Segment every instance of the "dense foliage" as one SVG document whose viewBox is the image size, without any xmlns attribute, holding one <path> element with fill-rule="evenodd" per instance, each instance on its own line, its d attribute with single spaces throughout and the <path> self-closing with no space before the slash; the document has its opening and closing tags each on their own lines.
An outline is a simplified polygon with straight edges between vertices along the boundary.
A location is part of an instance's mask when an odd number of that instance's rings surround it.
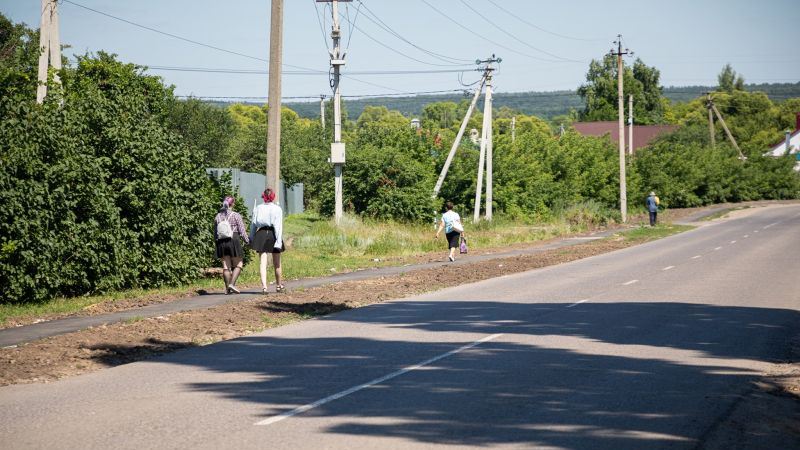
<svg viewBox="0 0 800 450">
<path fill-rule="evenodd" d="M 764 93 L 752 93 L 734 89 L 730 92 L 713 94 L 714 101 L 747 160 L 740 160 L 737 152 L 727 140 L 719 123 L 715 127 L 716 148 L 711 146 L 705 100 L 701 98 L 673 108 L 674 121 L 682 126 L 677 132 L 664 136 L 649 148 L 638 153 L 634 161 L 638 172 L 648 183 L 647 189 L 656 189 L 667 207 L 687 207 L 729 201 L 800 198 L 800 176 L 792 170 L 795 162 L 792 156 L 776 158 L 762 156 L 773 145 L 780 142 L 784 130 L 795 127 L 795 113 L 800 112 L 800 98 L 774 104 Z"/>
<path fill-rule="evenodd" d="M 618 116 L 618 69 L 616 56 L 606 54 L 601 61 L 592 60 L 586 77 L 587 83 L 579 87 L 578 94 L 585 100 L 585 107 L 581 114 L 581 119 L 585 121 L 616 120 Z M 623 98 L 626 109 L 629 95 L 633 95 L 634 115 L 637 124 L 650 124 L 662 122 L 665 106 L 665 100 L 662 96 L 660 81 L 660 73 L 656 68 L 648 66 L 637 58 L 632 67 L 625 65 L 623 71 Z"/>
<path fill-rule="evenodd" d="M 35 72 L 31 75 L 37 53 L 28 50 L 33 33 L 4 34 L 3 48 L 17 47 L 1 60 L 0 107 L 0 263 L 0 291 L 5 302 L 37 301 L 59 295 L 75 295 L 134 286 L 155 286 L 192 280 L 209 261 L 211 234 L 210 218 L 218 193 L 205 175 L 201 158 L 165 127 L 174 95 L 158 78 L 142 74 L 142 68 L 118 62 L 109 54 L 80 58 L 76 67 L 61 70 L 62 87 L 52 83 L 46 103 L 38 105 L 34 102 Z"/>
</svg>

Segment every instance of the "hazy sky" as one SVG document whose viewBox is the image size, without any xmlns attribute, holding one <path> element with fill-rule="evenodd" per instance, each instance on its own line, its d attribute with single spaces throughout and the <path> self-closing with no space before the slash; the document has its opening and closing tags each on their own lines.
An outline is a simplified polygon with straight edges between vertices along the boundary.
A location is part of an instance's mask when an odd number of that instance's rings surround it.
<svg viewBox="0 0 800 450">
<path fill-rule="evenodd" d="M 343 94 L 356 95 L 460 89 L 459 74 L 451 71 L 464 69 L 463 82 L 477 80 L 473 60 L 496 54 L 504 59 L 495 79 L 496 91 L 504 92 L 574 89 L 584 80 L 589 60 L 608 52 L 617 34 L 622 32 L 624 44 L 646 63 L 659 69 L 663 86 L 713 85 L 722 66 L 728 61 L 749 82 L 797 82 L 800 78 L 800 56 L 797 52 L 797 2 L 792 0 L 681 0 L 665 2 L 642 0 L 610 1 L 460 0 L 364 0 L 359 14 L 357 0 L 340 9 L 358 27 L 352 31 L 346 17 L 343 21 L 344 46 L 348 46 L 345 73 L 385 71 L 445 71 L 440 73 L 388 74 L 355 74 L 341 82 Z M 65 55 L 103 50 L 118 54 L 123 61 L 152 66 L 265 71 L 268 63 L 253 58 L 268 59 L 270 0 L 147 0 L 125 1 L 97 0 L 59 1 L 62 43 L 70 45 Z M 330 44 L 330 9 L 312 0 L 285 0 L 284 64 L 326 72 L 319 74 L 284 73 L 283 96 L 316 96 L 329 93 L 327 48 Z M 181 72 L 152 69 L 182 95 L 211 96 L 266 96 L 267 74 Z M 0 11 L 14 20 L 38 28 L 40 0 L 0 0 Z M 172 38 L 81 8 L 73 3 L 188 39 L 254 57 L 231 54 Z M 428 54 L 379 27 L 378 20 L 384 24 Z M 285 65 L 284 71 L 305 70 Z"/>
</svg>

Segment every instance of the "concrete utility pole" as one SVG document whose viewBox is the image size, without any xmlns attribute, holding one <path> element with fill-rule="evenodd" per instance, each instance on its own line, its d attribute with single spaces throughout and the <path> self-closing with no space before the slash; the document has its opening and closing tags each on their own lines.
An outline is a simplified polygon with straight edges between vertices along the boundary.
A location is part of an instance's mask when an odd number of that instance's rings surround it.
<svg viewBox="0 0 800 450">
<path fill-rule="evenodd" d="M 626 181 L 625 145 L 624 130 L 624 107 L 623 84 L 623 76 L 624 66 L 622 58 L 625 55 L 630 55 L 634 54 L 626 48 L 623 52 L 622 43 L 622 35 L 618 35 L 618 39 L 613 43 L 617 44 L 617 51 L 612 49 L 610 54 L 617 56 L 618 78 L 618 112 L 619 134 L 619 140 L 620 176 L 619 180 L 620 190 L 620 205 L 621 219 L 623 223 L 627 222 L 627 204 Z"/>
<path fill-rule="evenodd" d="M 325 125 L 325 95 L 321 95 L 320 98 L 320 115 L 321 125 L 324 131 Z"/>
<path fill-rule="evenodd" d="M 487 180 L 486 203 L 485 216 L 487 220 L 491 221 L 493 216 L 493 130 L 492 83 L 492 70 L 490 62 L 486 69 L 488 73 L 486 87 L 484 115 L 486 122 L 485 138 L 487 173 Z"/>
<path fill-rule="evenodd" d="M 61 55 L 59 31 L 59 22 L 57 8 L 57 0 L 41 0 L 41 6 L 40 29 L 40 52 L 38 66 L 38 77 L 37 96 L 36 100 L 38 104 L 42 104 L 47 94 L 47 88 L 48 70 L 51 65 L 57 71 L 61 69 Z M 60 80 L 56 72 L 54 75 L 54 82 L 60 84 Z"/>
<path fill-rule="evenodd" d="M 628 108 L 629 116 L 628 123 L 629 127 L 628 150 L 628 155 L 633 155 L 634 151 L 633 140 L 633 95 L 629 95 L 629 104 Z"/>
<path fill-rule="evenodd" d="M 333 89 L 334 141 L 331 145 L 331 156 L 329 162 L 333 164 L 334 168 L 335 207 L 334 214 L 336 225 L 340 224 L 343 214 L 343 188 L 342 173 L 345 160 L 345 145 L 341 140 L 341 133 L 342 129 L 341 114 L 340 72 L 345 63 L 345 56 L 341 51 L 341 35 L 338 6 L 339 1 L 349 2 L 353 0 L 316 0 L 319 2 L 332 4 L 332 30 L 331 34 L 333 47 L 330 53 L 330 62 L 333 73 L 331 83 Z"/>
<path fill-rule="evenodd" d="M 275 202 L 280 204 L 282 194 L 280 187 L 280 145 L 281 123 L 281 79 L 283 39 L 283 0 L 272 0 L 271 7 L 269 76 L 268 99 L 268 124 L 266 172 L 266 187 L 274 189 L 276 196 Z"/>
<path fill-rule="evenodd" d="M 470 104 L 454 141 L 449 152 L 434 189 L 432 197 L 434 198 L 438 196 L 456 151 L 459 146 L 462 139 L 468 123 L 486 81 L 486 76 L 485 73 L 477 89 Z"/>
<path fill-rule="evenodd" d="M 487 179 L 486 202 L 486 216 L 487 220 L 491 220 L 492 216 L 492 189 L 493 171 L 492 162 L 493 158 L 492 151 L 492 73 L 495 69 L 492 67 L 492 63 L 503 61 L 499 58 L 495 58 L 492 54 L 492 58 L 482 61 L 475 61 L 479 64 L 486 64 L 484 70 L 485 76 L 486 91 L 484 103 L 484 111 L 477 179 L 474 210 L 473 222 L 477 223 L 480 218 L 480 211 L 484 164 L 485 163 Z"/>
<path fill-rule="evenodd" d="M 707 100 L 706 104 L 708 112 L 709 127 L 710 139 L 711 148 L 715 148 L 716 144 L 715 139 L 715 130 L 714 125 L 713 112 L 711 107 L 712 101 L 711 93 L 707 93 Z"/>
<path fill-rule="evenodd" d="M 484 112 L 482 124 L 482 128 L 480 142 L 479 161 L 478 165 L 476 189 L 474 207 L 473 223 L 477 223 L 480 219 L 481 194 L 483 189 L 483 179 L 485 164 L 487 144 L 487 138 L 486 134 L 487 130 L 487 121 L 488 117 L 486 111 L 486 105 L 489 103 L 488 98 L 488 79 L 487 82 L 487 95 L 484 101 Z"/>
</svg>

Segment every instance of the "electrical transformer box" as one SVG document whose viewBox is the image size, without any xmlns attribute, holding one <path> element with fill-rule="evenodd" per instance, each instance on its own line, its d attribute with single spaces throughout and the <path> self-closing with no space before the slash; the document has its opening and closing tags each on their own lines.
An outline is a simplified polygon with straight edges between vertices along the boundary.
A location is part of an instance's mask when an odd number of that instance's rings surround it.
<svg viewBox="0 0 800 450">
<path fill-rule="evenodd" d="M 330 163 L 335 164 L 345 164 L 345 143 L 331 143 L 331 152 Z"/>
</svg>

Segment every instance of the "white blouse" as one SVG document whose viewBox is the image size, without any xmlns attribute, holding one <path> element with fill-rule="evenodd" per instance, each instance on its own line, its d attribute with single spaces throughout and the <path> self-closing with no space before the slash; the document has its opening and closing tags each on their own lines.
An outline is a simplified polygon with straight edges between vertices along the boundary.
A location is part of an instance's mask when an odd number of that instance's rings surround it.
<svg viewBox="0 0 800 450">
<path fill-rule="evenodd" d="M 257 229 L 267 226 L 273 226 L 276 240 L 275 248 L 283 248 L 282 235 L 282 227 L 283 213 L 281 208 L 276 204 L 271 202 L 260 204 L 254 209 L 250 227 L 250 236 L 252 240 L 255 236 Z"/>
</svg>

